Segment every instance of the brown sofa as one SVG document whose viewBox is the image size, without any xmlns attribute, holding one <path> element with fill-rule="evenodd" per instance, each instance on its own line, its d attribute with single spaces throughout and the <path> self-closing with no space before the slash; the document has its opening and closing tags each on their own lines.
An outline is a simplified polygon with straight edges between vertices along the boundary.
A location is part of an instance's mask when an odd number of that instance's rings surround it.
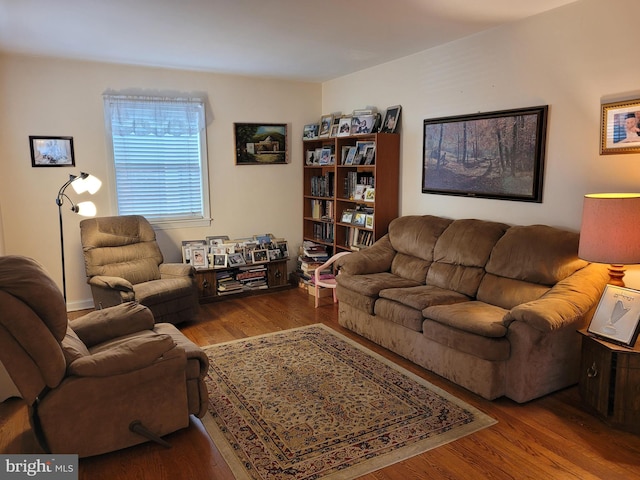
<svg viewBox="0 0 640 480">
<path fill-rule="evenodd" d="M 579 234 L 543 225 L 511 226 L 501 223 L 471 219 L 453 220 L 435 216 L 406 216 L 395 219 L 390 225 L 388 234 L 366 249 L 341 259 L 341 272 L 338 276 L 339 324 L 488 399 L 506 396 L 518 402 L 525 402 L 577 382 L 580 354 L 580 335 L 575 331 L 589 322 L 608 279 L 607 269 L 604 265 L 586 263 L 577 257 Z"/>
</svg>

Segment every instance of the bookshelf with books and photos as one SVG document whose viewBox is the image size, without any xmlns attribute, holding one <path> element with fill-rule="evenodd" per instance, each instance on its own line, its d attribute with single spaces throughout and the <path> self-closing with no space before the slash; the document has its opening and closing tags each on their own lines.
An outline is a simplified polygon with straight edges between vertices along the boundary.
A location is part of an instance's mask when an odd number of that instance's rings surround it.
<svg viewBox="0 0 640 480">
<path fill-rule="evenodd" d="M 231 239 L 227 236 L 209 236 L 201 240 L 186 240 L 182 242 L 182 252 L 183 262 L 194 265 L 200 303 L 222 300 L 229 295 L 260 293 L 262 291 L 290 287 L 287 276 L 287 262 L 289 258 L 288 242 L 284 239 L 274 237 L 271 233 L 243 238 Z"/>
<path fill-rule="evenodd" d="M 358 250 L 370 245 L 386 234 L 389 223 L 399 214 L 399 161 L 400 137 L 397 129 L 401 107 L 388 107 L 384 117 L 376 113 L 375 109 L 360 110 L 348 115 L 324 115 L 315 129 L 312 125 L 306 125 L 303 141 L 304 154 L 303 227 L 303 240 L 317 244 L 326 248 L 329 256 L 340 251 Z"/>
</svg>

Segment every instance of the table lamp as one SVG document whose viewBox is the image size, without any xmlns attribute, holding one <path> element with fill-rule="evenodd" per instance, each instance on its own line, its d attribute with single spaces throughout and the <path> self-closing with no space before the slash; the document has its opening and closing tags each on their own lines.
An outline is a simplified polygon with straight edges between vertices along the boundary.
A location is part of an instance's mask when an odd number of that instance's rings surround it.
<svg viewBox="0 0 640 480">
<path fill-rule="evenodd" d="M 602 193 L 585 195 L 584 199 L 578 256 L 583 259 L 592 262 L 609 264 L 610 284 L 624 287 L 625 264 L 640 264 L 640 193 Z"/>
</svg>

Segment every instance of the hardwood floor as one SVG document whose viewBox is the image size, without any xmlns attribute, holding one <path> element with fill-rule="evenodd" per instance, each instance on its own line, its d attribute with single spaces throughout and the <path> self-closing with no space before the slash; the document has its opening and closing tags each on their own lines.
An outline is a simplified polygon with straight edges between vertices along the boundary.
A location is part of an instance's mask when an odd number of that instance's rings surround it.
<svg viewBox="0 0 640 480">
<path fill-rule="evenodd" d="M 497 425 L 360 478 L 372 480 L 455 479 L 604 479 L 608 480 L 640 478 L 640 436 L 610 428 L 582 408 L 576 386 L 521 405 L 504 398 L 489 402 L 455 385 L 340 327 L 337 322 L 337 308 L 325 297 L 318 309 L 313 309 L 313 297 L 298 288 L 288 291 L 204 305 L 198 320 L 180 327 L 187 336 L 200 345 L 212 344 L 317 323 L 326 324 L 476 407 L 499 421 Z M 173 446 L 168 449 L 149 443 L 104 455 L 80 460 L 79 478 L 83 480 L 139 479 L 143 480 L 208 479 L 225 480 L 233 478 L 218 450 L 208 436 L 199 419 L 193 417 L 188 428 L 165 437 Z M 25 406 L 16 398 L 0 404 L 0 453 L 40 453 L 30 429 Z"/>
</svg>

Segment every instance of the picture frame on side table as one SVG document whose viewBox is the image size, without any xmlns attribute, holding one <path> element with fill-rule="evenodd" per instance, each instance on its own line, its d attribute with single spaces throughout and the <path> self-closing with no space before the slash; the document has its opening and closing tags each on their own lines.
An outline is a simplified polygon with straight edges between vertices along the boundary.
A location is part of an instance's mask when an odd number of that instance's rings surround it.
<svg viewBox="0 0 640 480">
<path fill-rule="evenodd" d="M 617 154 L 636 153 L 640 152 L 640 99 L 606 104 L 602 104 L 601 120 L 601 146 L 600 153 L 604 155 L 609 154 Z"/>
<path fill-rule="evenodd" d="M 227 258 L 227 263 L 229 267 L 234 267 L 247 265 L 246 264 L 244 257 L 242 253 L 232 253 L 234 254 L 229 254 Z"/>
<path fill-rule="evenodd" d="M 534 107 L 424 120 L 423 143 L 422 194 L 439 194 L 541 203 L 543 186 L 548 105 Z"/>
<path fill-rule="evenodd" d="M 32 167 L 74 167 L 75 163 L 73 137 L 69 136 L 29 136 Z"/>
<path fill-rule="evenodd" d="M 620 345 L 631 347 L 635 344 L 640 332 L 640 291 L 608 284 L 605 289 L 587 331 L 595 336 Z"/>
<path fill-rule="evenodd" d="M 269 261 L 268 252 L 266 249 L 256 249 L 251 251 L 252 264 L 253 263 L 264 263 Z"/>
<path fill-rule="evenodd" d="M 204 244 L 203 246 L 194 246 L 188 247 L 190 251 L 191 265 L 197 269 L 208 268 L 208 261 L 207 248 Z"/>
<path fill-rule="evenodd" d="M 287 124 L 249 123 L 234 123 L 235 142 L 236 152 L 236 165 L 263 165 L 284 164 L 288 163 L 288 147 Z"/>
</svg>

